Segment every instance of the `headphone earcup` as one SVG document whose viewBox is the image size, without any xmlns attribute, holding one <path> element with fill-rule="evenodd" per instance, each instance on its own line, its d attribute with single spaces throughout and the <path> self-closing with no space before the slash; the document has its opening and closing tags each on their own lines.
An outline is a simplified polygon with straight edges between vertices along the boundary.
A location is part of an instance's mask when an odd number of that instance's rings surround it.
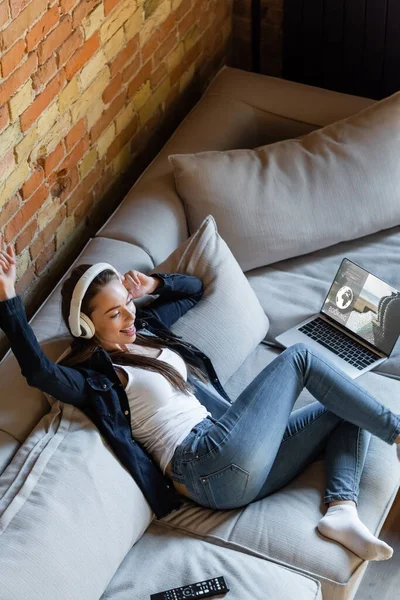
<svg viewBox="0 0 400 600">
<path fill-rule="evenodd" d="M 86 315 L 84 313 L 80 312 L 80 325 L 83 331 L 83 332 L 80 337 L 84 338 L 85 339 L 90 339 L 94 336 L 95 332 L 95 327 L 93 323 L 90 318 Z"/>
</svg>

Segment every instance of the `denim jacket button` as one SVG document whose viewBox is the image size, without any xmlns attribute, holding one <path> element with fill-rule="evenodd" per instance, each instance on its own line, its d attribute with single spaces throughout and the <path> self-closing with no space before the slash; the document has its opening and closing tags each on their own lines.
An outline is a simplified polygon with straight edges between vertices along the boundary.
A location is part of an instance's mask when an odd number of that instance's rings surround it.
<svg viewBox="0 0 400 600">
<path fill-rule="evenodd" d="M 129 411 L 127 410 L 123 413 L 126 415 L 130 414 L 129 413 Z"/>
<path fill-rule="evenodd" d="M 141 327 L 144 328 L 147 326 L 147 322 L 145 321 L 143 321 Z"/>
<path fill-rule="evenodd" d="M 216 376 L 213 380 L 215 381 L 213 382 L 217 382 L 218 380 L 218 379 Z"/>
<path fill-rule="evenodd" d="M 103 384 L 103 388 L 106 389 L 107 388 L 107 384 Z"/>
</svg>

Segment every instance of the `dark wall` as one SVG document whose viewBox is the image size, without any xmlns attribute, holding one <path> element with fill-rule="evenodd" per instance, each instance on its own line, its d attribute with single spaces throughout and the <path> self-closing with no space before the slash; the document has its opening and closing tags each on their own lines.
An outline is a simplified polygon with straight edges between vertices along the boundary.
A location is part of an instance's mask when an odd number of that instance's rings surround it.
<svg viewBox="0 0 400 600">
<path fill-rule="evenodd" d="M 284 78 L 334 90 L 377 99 L 385 97 L 400 89 L 400 0 L 284 0 L 283 13 L 283 61 L 282 74 Z"/>
</svg>

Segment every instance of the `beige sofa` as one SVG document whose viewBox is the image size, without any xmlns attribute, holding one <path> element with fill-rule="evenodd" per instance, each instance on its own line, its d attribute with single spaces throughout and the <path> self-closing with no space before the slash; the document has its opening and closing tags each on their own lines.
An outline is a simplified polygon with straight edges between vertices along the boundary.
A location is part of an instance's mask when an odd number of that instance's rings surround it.
<svg viewBox="0 0 400 600">
<path fill-rule="evenodd" d="M 316 524 L 323 512 L 324 463 L 320 460 L 314 463 L 292 483 L 270 497 L 241 509 L 214 511 L 187 501 L 181 509 L 160 520 L 154 520 L 126 555 L 104 590 L 100 600 L 145 600 L 151 593 L 220 575 L 225 576 L 231 590 L 227 596 L 233 600 L 278 600 L 323 598 L 327 600 L 353 599 L 368 564 L 338 544 L 325 539 L 316 531 Z M 147 273 L 161 262 L 189 236 L 183 205 L 176 191 L 168 154 L 248 148 L 301 135 L 355 113 L 372 104 L 372 100 L 350 96 L 223 66 L 205 93 L 105 224 L 88 243 L 74 264 L 108 261 L 123 272 L 132 267 Z M 400 228 L 395 227 L 372 235 L 246 272 L 246 276 L 270 320 L 270 327 L 264 343 L 260 344 L 224 386 L 232 402 L 258 372 L 280 353 L 273 339 L 288 327 L 318 311 L 343 256 L 362 264 L 393 285 L 400 287 L 400 272 L 394 268 L 400 244 Z M 29 432 L 50 407 L 42 393 L 27 386 L 12 354 L 8 353 L 0 365 L 0 377 L 5 394 L 1 402 L 3 421 L 0 433 L 0 491 L 2 478 Z M 393 448 L 373 437 L 362 478 L 359 509 L 361 520 L 378 535 L 399 488 L 400 470 Z M 68 339 L 50 342 L 67 334 L 60 318 L 60 286 L 67 273 L 29 322 L 46 352 L 54 361 L 68 344 Z M 392 409 L 400 411 L 400 354 L 396 349 L 387 363 L 360 377 L 358 382 Z M 305 389 L 297 401 L 295 409 L 315 399 Z M 295 285 L 297 299 L 294 303 L 292 290 Z M 14 401 L 24 397 L 23 405 Z"/>
</svg>

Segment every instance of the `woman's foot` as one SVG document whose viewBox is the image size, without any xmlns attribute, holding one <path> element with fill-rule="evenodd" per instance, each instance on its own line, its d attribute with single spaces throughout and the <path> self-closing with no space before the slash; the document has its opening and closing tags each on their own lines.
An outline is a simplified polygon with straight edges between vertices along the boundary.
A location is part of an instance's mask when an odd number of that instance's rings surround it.
<svg viewBox="0 0 400 600">
<path fill-rule="evenodd" d="M 342 544 L 364 560 L 375 561 L 390 559 L 393 553 L 393 549 L 383 541 L 375 537 L 361 521 L 358 516 L 357 509 L 354 503 L 348 504 L 339 503 L 329 507 L 327 512 L 324 517 L 320 520 L 317 526 L 321 534 Z"/>
</svg>

